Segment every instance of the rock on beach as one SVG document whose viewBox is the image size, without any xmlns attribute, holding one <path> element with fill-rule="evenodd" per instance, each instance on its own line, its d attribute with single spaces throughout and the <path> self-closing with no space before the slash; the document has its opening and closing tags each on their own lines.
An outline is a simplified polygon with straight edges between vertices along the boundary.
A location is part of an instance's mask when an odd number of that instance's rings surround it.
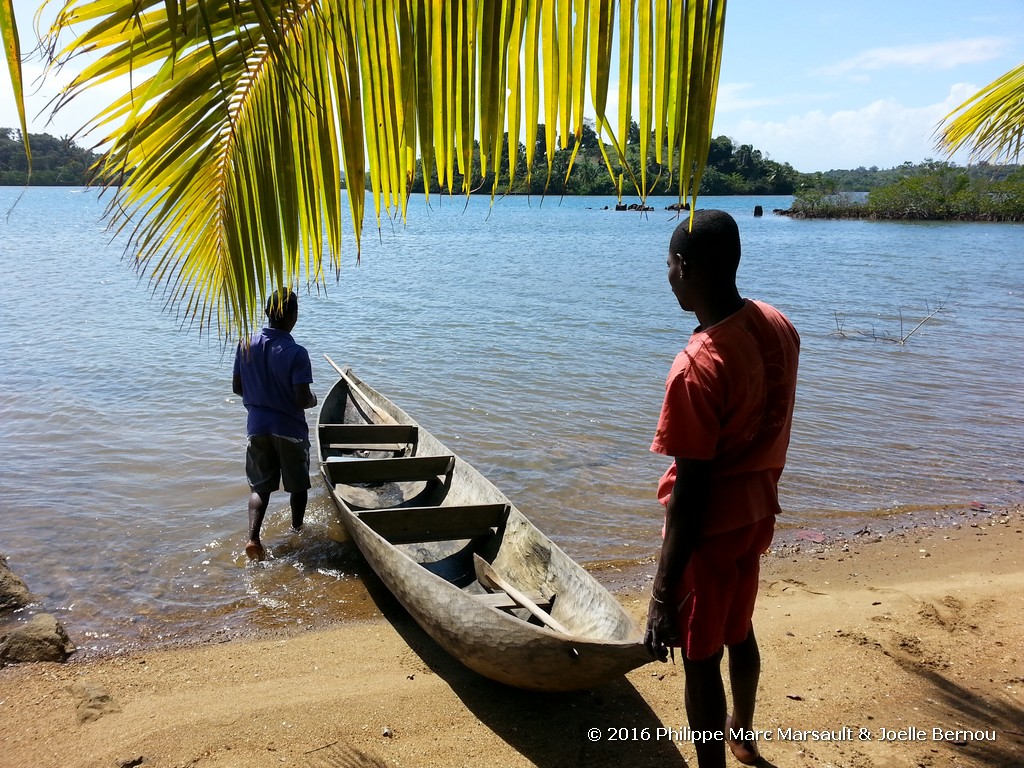
<svg viewBox="0 0 1024 768">
<path fill-rule="evenodd" d="M 26 606 L 31 600 L 31 595 L 24 581 L 8 568 L 5 556 L 0 555 L 0 611 L 14 610 Z"/>
<path fill-rule="evenodd" d="M 0 638 L 0 668 L 9 663 L 46 661 L 55 662 L 63 662 L 76 648 L 63 628 L 51 614 L 38 614 Z"/>
</svg>

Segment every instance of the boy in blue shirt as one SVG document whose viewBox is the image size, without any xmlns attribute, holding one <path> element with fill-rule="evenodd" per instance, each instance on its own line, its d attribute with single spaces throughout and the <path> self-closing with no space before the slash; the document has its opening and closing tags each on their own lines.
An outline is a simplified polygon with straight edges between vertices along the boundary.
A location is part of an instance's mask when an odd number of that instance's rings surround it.
<svg viewBox="0 0 1024 768">
<path fill-rule="evenodd" d="M 233 375 L 233 392 L 242 397 L 247 413 L 247 433 L 246 472 L 251 491 L 248 505 L 249 537 L 245 550 L 250 560 L 264 560 L 266 553 L 260 539 L 260 531 L 271 494 L 282 482 L 285 491 L 289 492 L 293 530 L 301 530 L 310 487 L 309 470 L 309 439 L 304 410 L 316 406 L 317 400 L 309 386 L 313 382 L 308 351 L 294 341 L 291 332 L 297 322 L 298 302 L 294 292 L 283 288 L 269 296 L 265 311 L 270 325 L 253 335 L 247 346 L 240 343 L 236 352 Z"/>
</svg>

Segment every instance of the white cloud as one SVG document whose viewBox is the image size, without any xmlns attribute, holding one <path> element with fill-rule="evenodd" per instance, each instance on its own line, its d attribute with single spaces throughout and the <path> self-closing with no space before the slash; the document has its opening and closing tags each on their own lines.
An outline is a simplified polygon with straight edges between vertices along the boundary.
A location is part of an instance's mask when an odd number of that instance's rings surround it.
<svg viewBox="0 0 1024 768">
<path fill-rule="evenodd" d="M 767 106 L 774 106 L 782 103 L 778 98 L 764 97 L 754 97 L 746 95 L 755 86 L 750 83 L 722 83 L 719 88 L 716 105 L 716 114 L 754 109 Z"/>
<path fill-rule="evenodd" d="M 868 71 L 898 68 L 925 68 L 933 70 L 947 70 L 966 64 L 992 60 L 1000 56 L 1010 43 L 1007 39 L 995 37 L 983 37 L 949 42 L 895 47 L 882 47 L 866 50 L 853 57 L 818 70 L 820 74 L 828 76 L 854 75 Z"/>
<path fill-rule="evenodd" d="M 46 133 L 59 136 L 76 134 L 105 107 L 121 97 L 128 89 L 131 80 L 127 75 L 95 85 L 87 91 L 78 95 L 64 106 L 58 114 L 52 114 L 53 100 L 78 72 L 66 69 L 46 73 L 42 65 L 29 60 L 23 66 L 24 97 L 29 133 Z M 0 66 L 0 127 L 13 128 L 19 127 L 12 86 L 6 66 Z M 80 145 L 91 146 L 99 137 L 94 133 L 85 136 L 79 135 L 77 140 Z"/>
<path fill-rule="evenodd" d="M 760 121 L 744 119 L 732 126 L 715 129 L 715 134 L 725 133 L 739 143 L 750 143 L 780 162 L 788 162 L 797 170 L 807 172 L 864 166 L 893 167 L 907 161 L 920 162 L 927 158 L 943 159 L 943 155 L 935 148 L 935 130 L 945 116 L 978 89 L 975 85 L 961 84 L 952 87 L 945 101 L 922 107 L 909 107 L 893 100 L 878 100 L 857 109 L 828 113 L 818 110 L 795 115 L 781 121 Z M 961 164 L 966 163 L 966 157 L 951 158 Z"/>
</svg>

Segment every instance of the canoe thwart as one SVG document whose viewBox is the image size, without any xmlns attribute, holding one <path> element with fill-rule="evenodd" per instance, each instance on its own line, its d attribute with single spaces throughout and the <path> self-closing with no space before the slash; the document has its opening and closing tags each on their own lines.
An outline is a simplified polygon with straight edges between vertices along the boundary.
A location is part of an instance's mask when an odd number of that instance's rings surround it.
<svg viewBox="0 0 1024 768">
<path fill-rule="evenodd" d="M 491 607 L 501 610 L 510 610 L 522 607 L 503 591 L 496 592 L 479 594 L 473 594 L 474 598 Z M 537 606 L 545 610 L 549 610 L 552 603 L 552 598 L 548 598 L 538 592 L 525 593 Z"/>
<path fill-rule="evenodd" d="M 360 458 L 333 460 L 329 459 L 324 462 L 324 470 L 331 484 L 403 482 L 436 480 L 439 476 L 448 476 L 454 468 L 455 457 L 451 455 L 435 456 L 379 458 L 380 459 Z"/>
<path fill-rule="evenodd" d="M 319 424 L 318 428 L 320 442 L 323 447 L 351 449 L 378 446 L 385 450 L 390 449 L 390 444 L 395 444 L 415 446 L 418 441 L 418 427 L 415 425 L 393 424 Z"/>
<path fill-rule="evenodd" d="M 569 636 L 573 634 L 539 606 L 524 593 L 516 588 L 496 572 L 491 564 L 474 552 L 474 565 L 478 581 L 487 588 L 504 591 L 510 598 L 527 610 L 547 627 L 558 633 Z"/>
<path fill-rule="evenodd" d="M 364 510 L 358 513 L 359 519 L 392 544 L 401 544 L 468 539 L 492 535 L 505 524 L 509 513 L 509 505 L 502 503 L 433 507 L 397 507 L 385 509 Z"/>
</svg>

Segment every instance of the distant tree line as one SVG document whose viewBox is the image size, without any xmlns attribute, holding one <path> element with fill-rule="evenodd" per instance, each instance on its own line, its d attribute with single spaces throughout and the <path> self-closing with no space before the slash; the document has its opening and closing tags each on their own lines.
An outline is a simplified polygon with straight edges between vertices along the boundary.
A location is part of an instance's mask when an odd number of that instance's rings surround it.
<svg viewBox="0 0 1024 768">
<path fill-rule="evenodd" d="M 990 220 L 1024 221 L 1024 168 L 1017 166 L 994 166 L 983 163 L 965 168 L 942 162 L 906 163 L 893 169 L 863 168 L 812 173 L 797 173 L 789 163 L 776 162 L 749 144 L 736 145 L 728 136 L 713 138 L 699 191 L 700 195 L 795 195 L 794 204 L 786 213 L 797 217 Z M 498 194 L 592 195 L 619 198 L 636 198 L 630 175 L 640 178 L 640 132 L 634 121 L 625 145 L 625 166 L 606 145 L 605 150 L 612 162 L 615 177 L 609 174 L 601 150 L 601 141 L 590 121 L 585 121 L 572 172 L 565 178 L 573 148 L 555 150 L 549 181 L 545 125 L 539 125 L 534 146 L 532 176 L 526 179 L 526 148 L 521 141 L 513 159 L 516 164 L 515 182 L 510 183 L 507 137 L 502 165 L 498 169 Z M 68 136 L 57 138 L 47 134 L 30 134 L 33 170 L 30 185 L 85 186 L 92 180 L 95 166 L 102 156 L 78 146 Z M 26 184 L 26 158 L 19 130 L 0 128 L 0 186 Z M 646 169 L 652 195 L 677 195 L 678 186 L 678 161 L 671 175 L 666 167 L 650 160 Z M 493 172 L 481 177 L 478 147 L 474 149 L 469 190 L 489 195 L 495 181 Z M 412 192 L 424 191 L 423 168 L 418 162 Z M 431 192 L 439 192 L 436 169 L 431 166 L 428 181 Z M 456 171 L 453 188 L 460 192 L 466 180 Z"/>
<path fill-rule="evenodd" d="M 869 189 L 866 195 L 854 196 L 851 190 L 843 189 L 837 179 L 820 174 L 803 185 L 796 193 L 792 207 L 783 213 L 798 218 L 850 218 L 912 220 L 1024 221 L 1024 166 L 995 166 L 983 164 L 966 168 L 945 162 L 927 161 L 920 164 L 907 163 L 887 173 L 887 181 Z"/>
<path fill-rule="evenodd" d="M 548 179 L 547 137 L 544 124 L 539 124 L 535 144 L 531 149 L 533 160 L 532 176 L 527 180 L 526 167 L 527 149 L 521 141 L 514 158 L 516 171 L 514 183 L 510 184 L 508 138 L 505 134 L 504 157 L 498 171 L 498 191 L 502 194 L 529 194 L 618 196 L 620 187 L 624 197 L 636 196 L 629 174 L 639 179 L 641 171 L 639 127 L 633 122 L 626 142 L 625 164 L 621 164 L 609 146 L 605 146 L 616 176 L 610 175 L 604 161 L 600 140 L 591 121 L 585 121 L 571 174 L 566 177 L 576 137 L 570 137 L 569 148 L 556 150 L 552 157 L 552 172 Z M 721 135 L 712 141 L 699 192 L 710 195 L 752 194 L 793 194 L 802 176 L 787 163 L 777 163 L 749 144 L 736 146 L 730 138 Z M 33 185 L 86 185 L 94 178 L 92 168 L 101 156 L 79 147 L 68 137 L 57 138 L 46 134 L 30 134 L 33 172 L 29 183 Z M 22 185 L 26 183 L 27 164 L 19 130 L 0 128 L 0 185 Z M 678 188 L 678 162 L 674 163 L 675 173 L 669 174 L 667 163 L 660 164 L 650 160 L 646 170 L 652 195 L 676 195 Z M 472 192 L 489 193 L 493 186 L 494 172 L 489 172 L 485 178 L 480 174 L 479 147 L 475 144 L 469 182 L 456 170 L 452 186 L 457 191 L 465 191 L 464 183 Z M 422 166 L 418 162 L 412 192 L 423 192 L 424 184 Z M 428 179 L 429 190 L 439 192 L 436 168 L 430 167 Z"/>
<path fill-rule="evenodd" d="M 533 160 L 531 177 L 527 179 L 527 148 L 521 141 L 512 160 L 515 164 L 515 179 L 510 183 L 510 158 L 507 132 L 504 138 L 504 157 L 499 168 L 497 189 L 500 194 L 527 194 L 615 196 L 629 197 L 637 195 L 631 178 L 641 178 L 640 131 L 634 121 L 626 139 L 624 165 L 608 145 L 603 148 L 611 162 L 614 175 L 610 174 L 602 153 L 601 141 L 591 121 L 585 119 L 580 138 L 580 145 L 567 178 L 567 174 L 576 139 L 571 136 L 568 148 L 556 150 L 552 156 L 550 178 L 548 174 L 547 136 L 545 126 L 539 125 L 534 146 L 529 149 Z M 736 146 L 730 138 L 721 135 L 711 142 L 708 161 L 699 189 L 700 194 L 717 195 L 750 194 L 791 194 L 795 192 L 800 176 L 789 164 L 773 161 L 751 145 Z M 663 154 L 661 165 L 650 158 L 646 170 L 651 195 L 676 195 L 678 191 L 678 162 L 673 163 L 675 173 L 668 172 L 667 154 Z M 452 186 L 455 191 L 464 191 L 466 184 L 472 192 L 489 193 L 494 186 L 494 171 L 481 177 L 478 146 L 474 146 L 471 177 L 468 181 L 456 171 Z M 411 191 L 424 192 L 424 179 L 422 167 L 419 163 Z M 439 192 L 436 167 L 429 169 L 427 185 L 431 192 Z"/>
<path fill-rule="evenodd" d="M 847 192 L 867 192 L 876 188 L 896 183 L 907 177 L 931 172 L 941 166 L 955 168 L 955 165 L 932 160 L 926 160 L 921 163 L 906 162 L 901 165 L 888 169 L 879 169 L 876 165 L 869 168 L 861 166 L 854 169 L 799 174 L 799 189 L 809 188 L 832 194 Z M 965 168 L 970 178 L 991 181 L 1004 180 L 1015 171 L 1016 165 L 994 165 L 984 162 Z"/>
<path fill-rule="evenodd" d="M 42 186 L 85 186 L 92 178 L 91 167 L 100 159 L 100 155 L 80 147 L 68 136 L 59 138 L 46 134 L 29 134 L 32 157 L 32 176 L 28 177 L 26 155 L 20 130 L 0 127 L 0 185 L 22 186 L 27 184 Z"/>
</svg>

